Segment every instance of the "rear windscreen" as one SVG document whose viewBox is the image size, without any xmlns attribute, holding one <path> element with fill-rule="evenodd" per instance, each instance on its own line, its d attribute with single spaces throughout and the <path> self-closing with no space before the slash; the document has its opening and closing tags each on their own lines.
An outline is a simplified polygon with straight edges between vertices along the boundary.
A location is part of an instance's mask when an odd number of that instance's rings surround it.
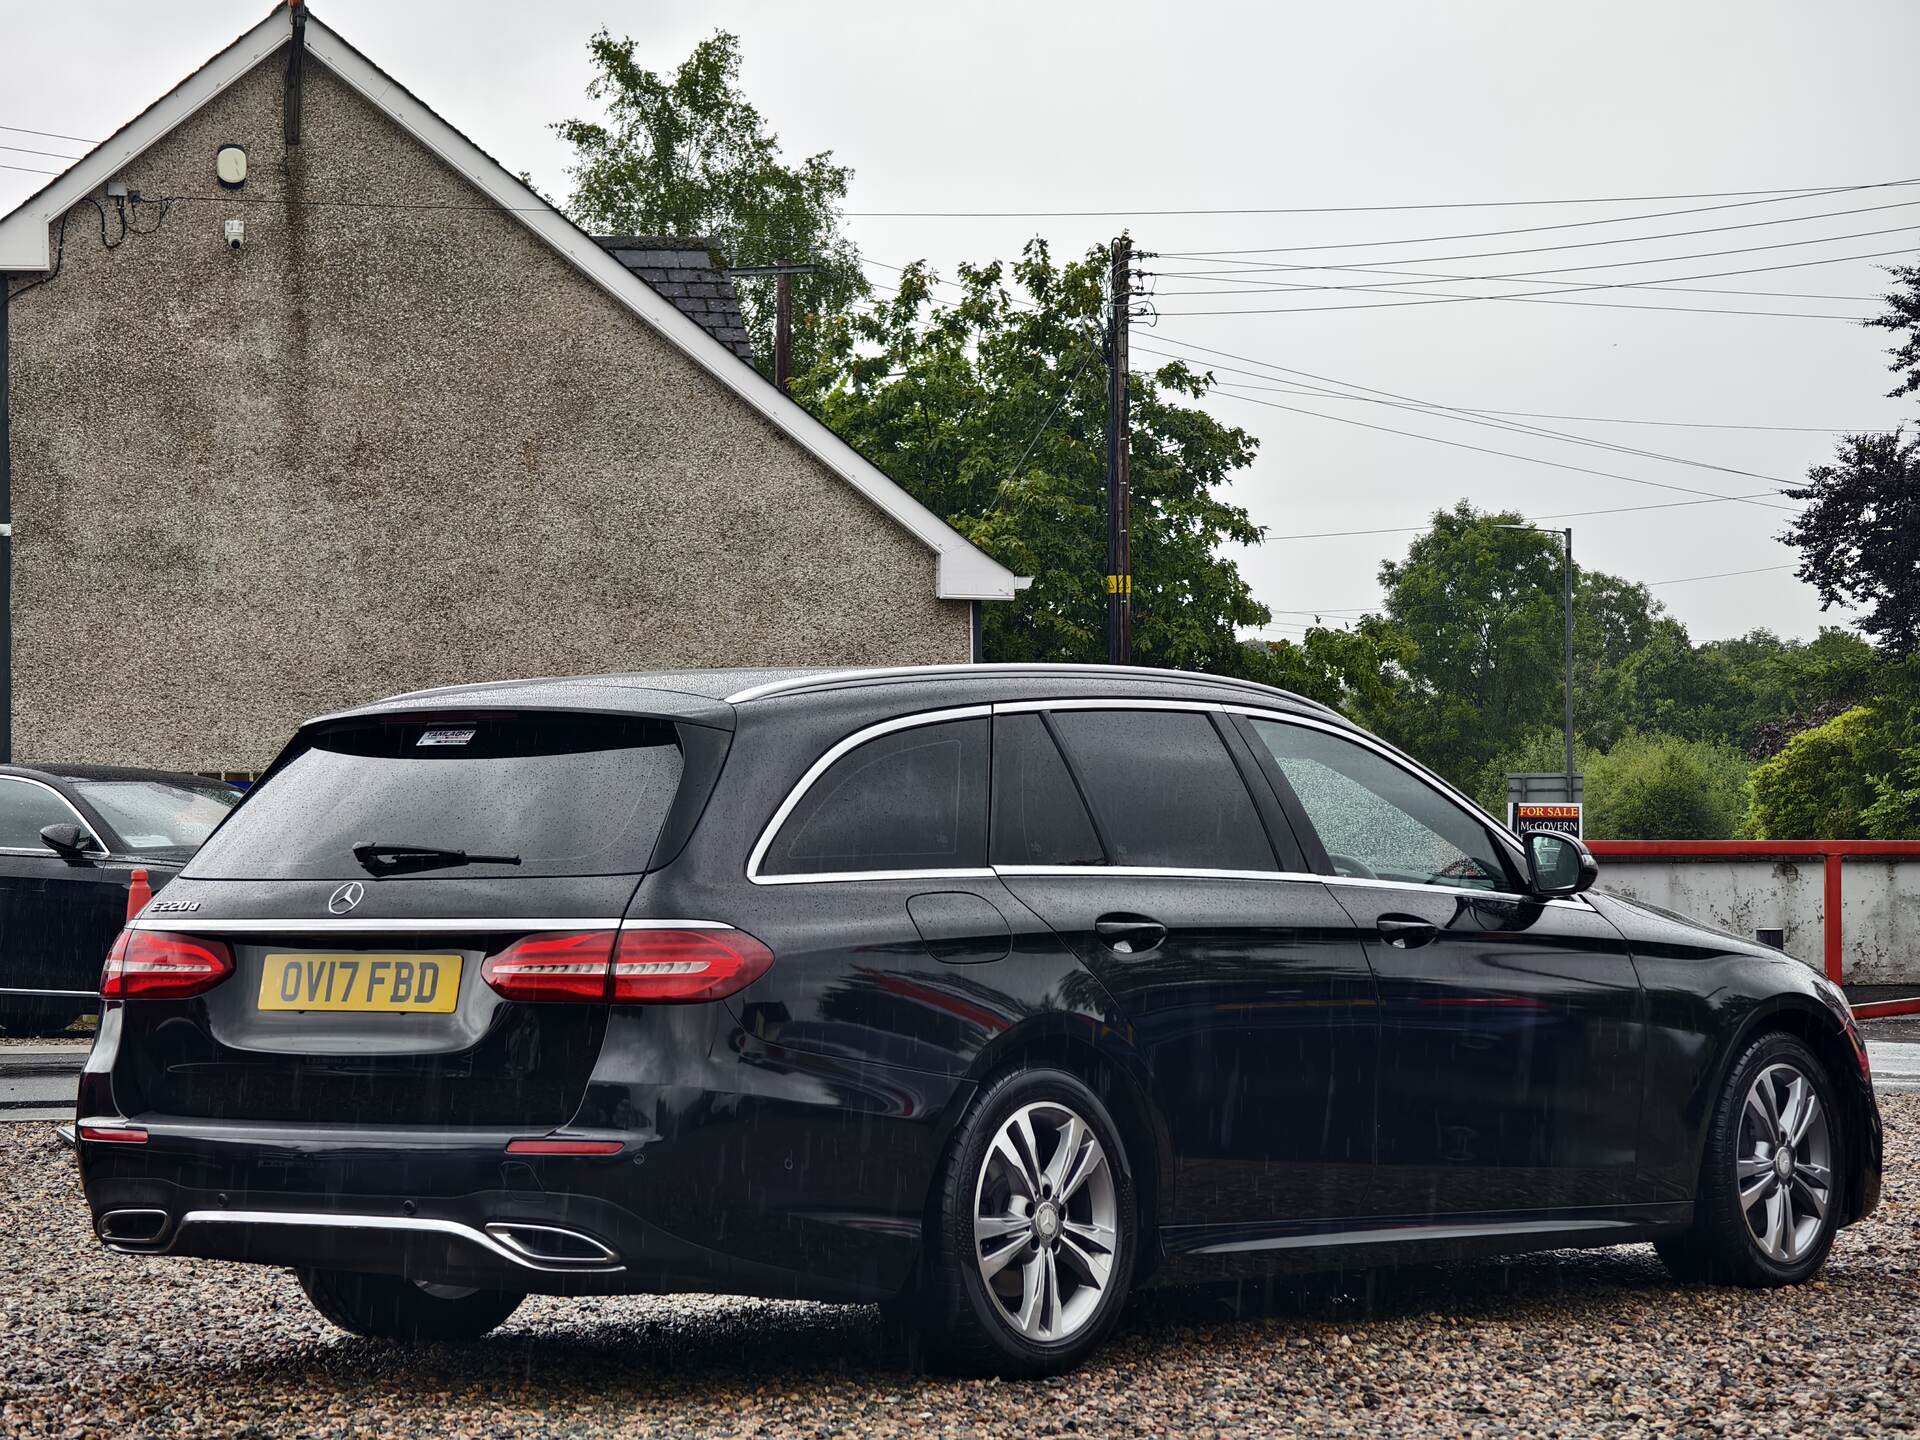
<svg viewBox="0 0 1920 1440">
<path fill-rule="evenodd" d="M 501 878 L 636 873 L 644 869 L 681 777 L 682 762 L 673 725 L 644 718 L 522 714 L 463 718 L 388 717 L 333 726 L 313 733 L 266 777 L 200 850 L 184 874 L 203 879 L 338 879 L 415 875 L 438 878 Z"/>
</svg>

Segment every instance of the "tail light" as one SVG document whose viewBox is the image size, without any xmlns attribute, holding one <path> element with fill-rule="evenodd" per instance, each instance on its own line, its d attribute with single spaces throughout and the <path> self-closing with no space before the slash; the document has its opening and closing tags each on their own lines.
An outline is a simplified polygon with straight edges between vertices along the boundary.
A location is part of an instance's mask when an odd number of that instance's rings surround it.
<svg viewBox="0 0 1920 1440">
<path fill-rule="evenodd" d="M 616 937 L 612 931 L 540 934 L 527 937 L 482 962 L 482 978 L 505 998 L 524 1001 L 597 1001 L 606 998 L 609 965 Z"/>
<path fill-rule="evenodd" d="M 612 1000 L 627 1003 L 688 1003 L 724 998 L 745 988 L 769 970 L 774 958 L 770 950 L 752 936 L 734 929 L 652 929 L 622 931 L 613 968 Z"/>
<path fill-rule="evenodd" d="M 226 979 L 235 970 L 231 949 L 221 941 L 162 932 L 130 929 L 121 931 L 109 955 L 100 980 L 100 996 L 111 999 L 183 998 L 203 993 Z"/>
<path fill-rule="evenodd" d="M 499 994 L 517 1001 L 611 1001 L 632 1004 L 693 1003 L 723 998 L 744 988 L 769 970 L 774 956 L 758 939 L 732 928 L 651 929 L 544 934 L 527 937 L 482 962 L 482 978 Z"/>
</svg>

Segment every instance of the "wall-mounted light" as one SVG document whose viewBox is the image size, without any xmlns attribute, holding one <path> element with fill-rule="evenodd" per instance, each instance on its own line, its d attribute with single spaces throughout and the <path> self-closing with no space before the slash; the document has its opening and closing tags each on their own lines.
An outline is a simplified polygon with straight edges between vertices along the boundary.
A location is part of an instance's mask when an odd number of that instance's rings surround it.
<svg viewBox="0 0 1920 1440">
<path fill-rule="evenodd" d="M 247 173 L 247 156 L 244 147 L 229 144 L 221 146 L 216 153 L 216 177 L 220 185 L 228 189 L 239 189 L 244 185 Z"/>
</svg>

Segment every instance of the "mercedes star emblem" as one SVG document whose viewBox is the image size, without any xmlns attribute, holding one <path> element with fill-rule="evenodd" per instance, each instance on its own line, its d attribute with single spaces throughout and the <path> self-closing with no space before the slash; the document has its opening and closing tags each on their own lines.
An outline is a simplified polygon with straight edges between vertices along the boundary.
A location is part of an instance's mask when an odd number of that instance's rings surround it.
<svg viewBox="0 0 1920 1440">
<path fill-rule="evenodd" d="M 342 915 L 352 911 L 360 902 L 364 894 L 364 888 L 360 882 L 346 882 L 332 892 L 328 902 L 328 909 L 333 914 Z"/>
</svg>

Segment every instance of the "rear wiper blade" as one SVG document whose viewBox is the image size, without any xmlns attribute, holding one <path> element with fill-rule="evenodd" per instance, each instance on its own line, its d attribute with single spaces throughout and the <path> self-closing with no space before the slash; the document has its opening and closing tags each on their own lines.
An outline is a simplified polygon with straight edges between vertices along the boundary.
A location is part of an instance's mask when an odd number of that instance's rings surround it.
<svg viewBox="0 0 1920 1440">
<path fill-rule="evenodd" d="M 363 841 L 352 846 L 352 853 L 363 867 L 377 875 L 479 864 L 520 865 L 521 857 L 514 855 L 485 855 L 438 847 Z"/>
</svg>

